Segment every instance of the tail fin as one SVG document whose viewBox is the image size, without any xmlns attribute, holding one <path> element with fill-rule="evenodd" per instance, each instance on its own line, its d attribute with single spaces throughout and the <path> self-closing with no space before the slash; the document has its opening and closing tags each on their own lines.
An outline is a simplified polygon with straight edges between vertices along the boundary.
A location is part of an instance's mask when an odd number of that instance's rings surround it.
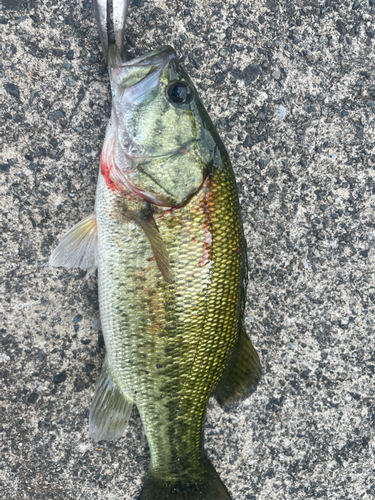
<svg viewBox="0 0 375 500">
<path fill-rule="evenodd" d="M 232 500 L 225 486 L 220 479 L 216 471 L 208 459 L 205 458 L 196 476 L 192 474 L 184 474 L 180 476 L 163 476 L 154 474 L 152 470 L 147 474 L 144 485 L 138 500 Z"/>
</svg>

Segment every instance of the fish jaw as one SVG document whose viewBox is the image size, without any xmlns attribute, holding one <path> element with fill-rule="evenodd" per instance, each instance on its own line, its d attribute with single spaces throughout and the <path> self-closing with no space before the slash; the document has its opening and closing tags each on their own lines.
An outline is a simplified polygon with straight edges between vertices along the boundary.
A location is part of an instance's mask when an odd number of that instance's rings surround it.
<svg viewBox="0 0 375 500">
<path fill-rule="evenodd" d="M 130 116 L 132 116 L 135 108 L 142 105 L 145 100 L 152 98 L 154 93 L 159 86 L 162 73 L 168 65 L 170 61 L 176 58 L 176 52 L 170 47 L 166 46 L 138 58 L 119 64 L 115 67 L 110 69 L 110 79 L 112 95 L 112 107 L 113 117 L 116 123 L 117 127 L 118 148 L 116 152 L 116 160 L 118 164 L 129 159 L 139 158 L 146 155 L 146 151 L 142 140 L 138 140 L 132 137 Z M 124 156 L 126 160 L 121 157 Z"/>
<path fill-rule="evenodd" d="M 177 57 L 175 50 L 169 46 L 162 46 L 160 48 L 128 61 L 122 61 L 114 67 L 110 69 L 110 77 L 112 89 L 112 95 L 118 93 L 122 97 L 124 89 L 129 88 L 143 80 L 151 71 L 161 69 L 168 64 L 169 61 Z M 116 88 L 121 86 L 122 92 Z"/>
</svg>

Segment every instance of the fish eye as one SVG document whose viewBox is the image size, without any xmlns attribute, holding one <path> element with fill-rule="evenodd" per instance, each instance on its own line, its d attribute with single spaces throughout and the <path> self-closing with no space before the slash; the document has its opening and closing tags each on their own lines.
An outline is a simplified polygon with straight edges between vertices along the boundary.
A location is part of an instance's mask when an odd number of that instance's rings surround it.
<svg viewBox="0 0 375 500">
<path fill-rule="evenodd" d="M 193 95 L 193 91 L 191 87 L 186 83 L 182 81 L 175 81 L 171 83 L 166 87 L 166 98 L 174 104 L 184 104 L 190 101 Z"/>
</svg>

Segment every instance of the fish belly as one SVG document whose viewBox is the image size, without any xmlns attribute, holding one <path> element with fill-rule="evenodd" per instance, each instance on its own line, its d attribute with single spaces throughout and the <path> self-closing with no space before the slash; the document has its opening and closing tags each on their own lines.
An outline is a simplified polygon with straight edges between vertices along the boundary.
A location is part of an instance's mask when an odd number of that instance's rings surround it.
<svg viewBox="0 0 375 500">
<path fill-rule="evenodd" d="M 97 191 L 96 206 L 98 233 L 100 314 L 107 352 L 107 361 L 124 396 L 135 403 L 141 416 L 151 451 L 151 468 L 163 472 L 193 469 L 202 458 L 203 447 L 202 440 L 203 421 L 208 398 L 222 376 L 237 340 L 243 312 L 243 297 L 246 268 L 246 247 L 241 224 L 237 195 L 232 175 L 223 169 L 207 180 L 198 194 L 184 208 L 165 211 L 158 209 L 153 215 L 169 254 L 174 281 L 171 285 L 164 280 L 156 263 L 148 238 L 138 225 L 121 217 L 121 193 L 109 190 L 100 174 Z"/>
</svg>

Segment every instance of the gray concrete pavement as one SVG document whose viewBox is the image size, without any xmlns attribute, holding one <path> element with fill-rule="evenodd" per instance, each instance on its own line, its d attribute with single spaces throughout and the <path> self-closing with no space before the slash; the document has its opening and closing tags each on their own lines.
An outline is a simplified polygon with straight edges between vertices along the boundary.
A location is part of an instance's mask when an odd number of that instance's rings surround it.
<svg viewBox="0 0 375 500">
<path fill-rule="evenodd" d="M 212 399 L 207 412 L 206 449 L 235 500 L 307 499 L 368 500 L 375 497 L 374 276 L 375 138 L 375 1 L 250 0 L 246 2 L 134 0 L 129 12 L 128 47 L 135 56 L 166 42 L 176 48 L 195 84 L 231 156 L 236 173 L 249 252 L 250 268 L 246 321 L 247 330 L 262 359 L 265 374 L 255 394 L 232 412 L 223 412 Z M 2 312 L 0 359 L 0 499 L 128 500 L 137 498 L 150 456 L 138 413 L 135 409 L 124 437 L 116 443 L 95 443 L 88 437 L 88 409 L 105 351 L 99 320 L 96 277 L 86 278 L 84 272 L 43 267 L 62 233 L 93 209 L 99 155 L 110 110 L 109 85 L 90 0 L 3 0 L 0 15 L 0 153 Z"/>
</svg>

